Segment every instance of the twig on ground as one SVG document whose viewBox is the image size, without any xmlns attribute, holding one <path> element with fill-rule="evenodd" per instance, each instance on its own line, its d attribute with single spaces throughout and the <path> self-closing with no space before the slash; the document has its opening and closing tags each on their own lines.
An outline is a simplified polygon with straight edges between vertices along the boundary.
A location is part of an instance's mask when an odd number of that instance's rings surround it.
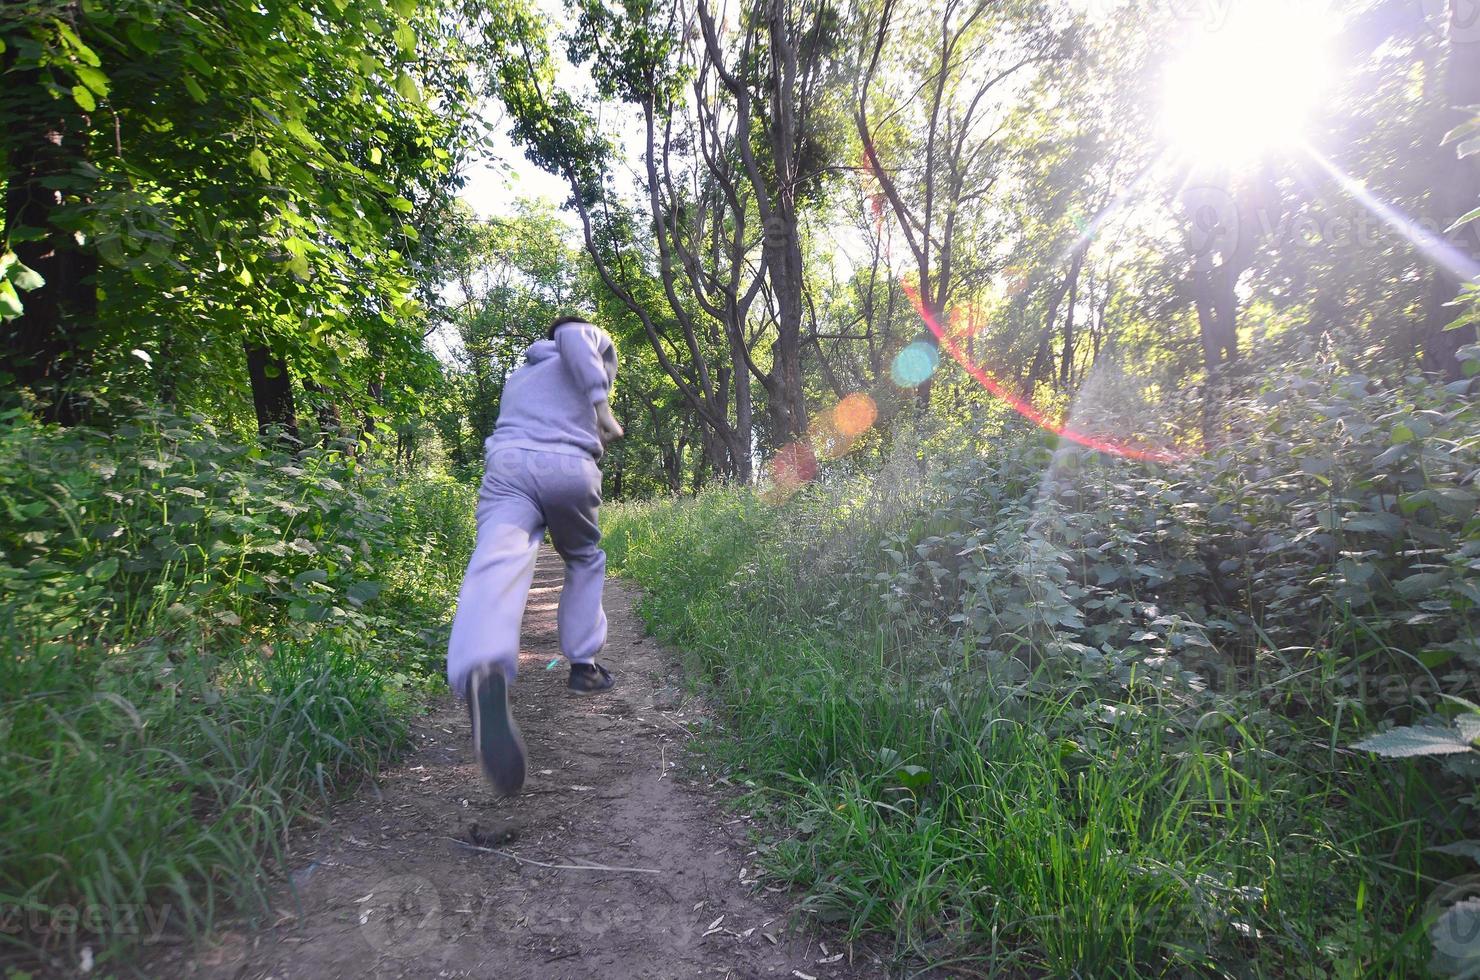
<svg viewBox="0 0 1480 980">
<path fill-rule="evenodd" d="M 600 864 L 554 864 L 526 858 L 503 850 L 476 845 L 452 837 L 441 838 L 471 850 L 500 855 L 522 864 L 527 864 L 551 869 L 660 874 L 662 869 L 653 869 L 604 865 Z"/>
</svg>

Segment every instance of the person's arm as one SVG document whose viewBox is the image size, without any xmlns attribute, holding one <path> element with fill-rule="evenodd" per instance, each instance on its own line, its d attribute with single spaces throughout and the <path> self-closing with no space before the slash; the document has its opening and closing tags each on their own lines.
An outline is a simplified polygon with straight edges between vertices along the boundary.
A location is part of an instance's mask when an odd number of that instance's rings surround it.
<svg viewBox="0 0 1480 980">
<path fill-rule="evenodd" d="M 609 403 L 609 380 L 605 366 L 605 353 L 611 346 L 611 339 L 592 325 L 571 323 L 557 328 L 554 339 L 560 356 L 576 387 L 591 403 L 595 413 L 599 437 L 604 445 L 623 436 L 624 432 L 612 413 Z"/>
<path fill-rule="evenodd" d="M 603 399 L 594 406 L 597 420 L 598 434 L 604 447 L 614 441 L 623 437 L 625 433 L 623 428 L 613 415 L 608 399 Z"/>
</svg>

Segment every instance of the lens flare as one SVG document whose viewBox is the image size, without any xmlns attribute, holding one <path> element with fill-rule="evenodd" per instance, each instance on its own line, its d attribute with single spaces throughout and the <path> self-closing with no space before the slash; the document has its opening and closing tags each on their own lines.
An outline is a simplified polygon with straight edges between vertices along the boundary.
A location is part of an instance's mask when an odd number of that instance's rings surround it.
<svg viewBox="0 0 1480 980">
<path fill-rule="evenodd" d="M 865 393 L 855 393 L 847 396 L 835 406 L 814 416 L 809 429 L 809 440 L 818 459 L 838 460 L 852 450 L 859 437 L 871 427 L 877 416 L 877 409 L 872 399 Z"/>
<path fill-rule="evenodd" d="M 1333 178 L 1348 193 L 1376 216 L 1405 237 L 1430 261 L 1455 278 L 1464 281 L 1480 279 L 1480 265 L 1461 250 L 1376 196 L 1360 181 L 1344 172 L 1334 163 L 1311 146 L 1305 146 L 1306 153 Z"/>
<path fill-rule="evenodd" d="M 1172 449 L 1087 433 L 1051 417 L 996 379 L 990 371 L 975 361 L 971 353 L 962 349 L 962 340 L 970 345 L 983 326 L 975 307 L 953 309 L 950 314 L 951 334 L 922 302 L 917 286 L 900 279 L 900 287 L 937 342 L 973 378 L 993 396 L 1036 425 L 1067 440 L 1093 450 L 1150 462 L 1168 462 L 1181 458 L 1183 454 Z M 934 375 L 941 363 L 939 346 L 918 340 L 899 352 L 891 366 L 892 379 L 901 388 L 916 388 Z M 1143 170 L 1129 190 L 1093 219 L 1080 225 L 1079 245 L 1094 239 L 1110 219 L 1119 214 L 1129 203 L 1135 192 L 1148 180 L 1153 167 Z M 884 255 L 891 251 L 885 234 L 885 198 L 881 192 L 866 198 L 876 234 L 881 240 Z M 1015 296 L 1029 286 L 1029 277 L 1025 268 L 1018 266 L 1007 268 L 1007 295 Z M 878 155 L 872 143 L 864 139 L 862 171 L 878 175 Z"/>
<path fill-rule="evenodd" d="M 940 363 L 940 354 L 935 346 L 923 341 L 916 341 L 903 349 L 894 359 L 891 369 L 891 376 L 896 385 L 902 388 L 915 388 L 929 380 L 936 372 Z"/>
<path fill-rule="evenodd" d="M 781 447 L 768 463 L 773 496 L 783 500 L 791 497 L 798 488 L 816 478 L 818 471 L 818 464 L 812 447 L 800 442 L 794 442 Z"/>
<path fill-rule="evenodd" d="M 926 326 L 959 365 L 994 396 L 1033 423 L 1070 441 L 1097 451 L 1145 461 L 1168 462 L 1179 458 L 1179 454 L 1165 448 L 1133 445 L 1128 442 L 1077 430 L 1058 420 L 1050 419 L 1045 413 L 998 381 L 988 370 L 971 360 L 959 345 L 956 335 L 948 333 L 920 300 L 918 290 L 909 284 L 904 284 L 902 288 Z"/>
<path fill-rule="evenodd" d="M 832 413 L 837 432 L 850 439 L 856 439 L 872 427 L 878 416 L 877 404 L 867 393 L 857 392 L 845 397 L 835 408 Z"/>
</svg>

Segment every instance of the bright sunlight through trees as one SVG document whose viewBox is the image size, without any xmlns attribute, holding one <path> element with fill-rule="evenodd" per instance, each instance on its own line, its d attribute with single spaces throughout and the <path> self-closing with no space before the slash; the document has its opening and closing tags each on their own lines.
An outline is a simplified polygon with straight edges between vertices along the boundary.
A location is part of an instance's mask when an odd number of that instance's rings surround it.
<svg viewBox="0 0 1480 980">
<path fill-rule="evenodd" d="M 1340 24 L 1338 13 L 1310 0 L 1259 0 L 1234 6 L 1221 22 L 1198 27 L 1165 67 L 1162 125 L 1166 141 L 1191 161 L 1205 165 L 1246 166 L 1271 153 L 1294 148 L 1311 135 L 1308 126 L 1330 92 L 1333 72 L 1331 41 Z"/>
</svg>

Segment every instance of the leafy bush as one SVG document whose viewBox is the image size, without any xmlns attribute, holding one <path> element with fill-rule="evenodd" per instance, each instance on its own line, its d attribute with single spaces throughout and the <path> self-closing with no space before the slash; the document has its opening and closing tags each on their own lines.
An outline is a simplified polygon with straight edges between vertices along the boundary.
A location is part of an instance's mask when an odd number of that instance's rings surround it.
<svg viewBox="0 0 1480 980">
<path fill-rule="evenodd" d="M 128 642 L 173 619 L 207 618 L 223 626 L 269 627 L 288 621 L 364 625 L 363 607 L 380 592 L 372 557 L 393 550 L 388 516 L 379 506 L 380 487 L 355 484 L 356 460 L 342 453 L 314 451 L 290 459 L 219 438 L 209 424 L 173 419 L 159 411 L 146 411 L 113 432 L 37 428 L 15 410 L 0 418 L 0 497 L 8 518 L 0 533 L 7 561 L 0 572 L 17 624 L 40 643 L 72 634 L 85 624 Z"/>
<path fill-rule="evenodd" d="M 931 435 L 924 479 L 908 441 L 871 476 L 819 482 L 779 507 L 733 491 L 610 514 L 613 562 L 651 590 L 644 612 L 657 630 L 688 647 L 727 709 L 729 735 L 715 749 L 750 778 L 787 828 L 764 846 L 771 869 L 808 888 L 807 906 L 858 931 L 886 930 L 907 950 L 938 962 L 978 959 L 1076 975 L 1278 974 L 1411 975 L 1425 971 L 1430 883 L 1461 871 L 1462 849 L 1426 855 L 1425 848 L 1475 836 L 1474 752 L 1448 754 L 1449 774 L 1414 762 L 1390 766 L 1350 745 L 1379 727 L 1410 722 L 1474 694 L 1477 660 L 1477 409 L 1463 394 L 1416 383 L 1388 385 L 1319 368 L 1272 378 L 1221 413 L 1219 447 L 1161 467 L 1060 446 L 1018 422 L 981 429 L 975 419 Z M 1447 730 L 1448 745 L 1475 734 L 1461 724 Z"/>
<path fill-rule="evenodd" d="M 100 963 L 123 955 L 155 927 L 173 934 L 207 929 L 224 899 L 261 900 L 269 886 L 260 874 L 295 819 L 364 777 L 407 743 L 406 719 L 439 654 L 449 595 L 470 546 L 468 490 L 433 477 L 402 481 L 338 448 L 309 450 L 289 459 L 219 435 L 208 424 L 141 407 L 114 433 L 38 425 L 19 411 L 0 418 L 0 615 L 7 624 L 0 649 L 0 906 L 18 912 L 0 935 L 20 950 L 53 958 L 91 945 Z"/>
</svg>

